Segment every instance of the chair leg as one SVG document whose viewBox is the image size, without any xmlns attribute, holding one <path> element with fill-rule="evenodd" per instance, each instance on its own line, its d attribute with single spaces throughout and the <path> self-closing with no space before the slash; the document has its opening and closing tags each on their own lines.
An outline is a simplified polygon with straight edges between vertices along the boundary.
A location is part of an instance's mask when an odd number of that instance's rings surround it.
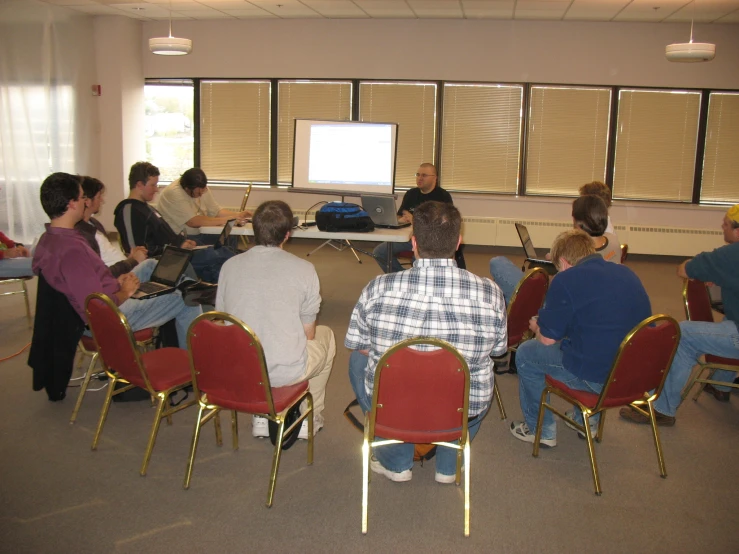
<svg viewBox="0 0 739 554">
<path fill-rule="evenodd" d="M 693 398 L 694 401 L 697 401 L 699 396 L 703 391 L 707 383 L 701 383 Z M 709 371 L 706 377 L 707 380 L 711 380 L 716 370 L 708 367 Z M 701 365 L 699 373 L 700 374 L 706 366 Z M 696 375 L 696 379 L 699 377 Z"/>
<path fill-rule="evenodd" d="M 658 458 L 658 462 L 660 470 L 660 474 L 663 479 L 667 476 L 665 463 L 658 431 L 653 403 L 650 401 L 648 404 L 651 424 L 653 433 L 653 437 Z"/>
<path fill-rule="evenodd" d="M 223 443 L 222 438 L 222 434 L 220 418 L 220 409 L 215 414 L 214 418 L 214 422 L 216 441 L 217 446 L 221 447 Z"/>
<path fill-rule="evenodd" d="M 28 321 L 30 328 L 32 325 L 32 319 L 29 302 L 28 293 L 26 285 L 26 280 L 22 278 L 21 283 L 23 292 L 24 302 L 25 300 L 26 313 Z"/>
<path fill-rule="evenodd" d="M 91 360 L 79 392 L 77 400 L 70 419 L 70 424 L 74 424 L 88 387 L 99 354 L 96 352 L 92 354 Z"/>
<path fill-rule="evenodd" d="M 365 428 L 362 449 L 363 472 L 362 493 L 362 534 L 367 534 L 368 522 L 368 498 L 369 476 L 370 449 L 368 436 L 369 426 L 367 420 L 365 422 Z"/>
<path fill-rule="evenodd" d="M 183 485 L 184 490 L 189 489 L 196 452 L 203 420 L 203 414 L 205 407 L 201 404 L 200 404 L 194 431 L 191 443 L 190 454 L 186 468 L 186 473 Z"/>
<path fill-rule="evenodd" d="M 313 465 L 314 445 L 314 429 L 313 418 L 314 410 L 312 394 L 309 391 L 306 398 L 309 414 L 305 416 L 308 418 L 309 434 L 308 444 L 307 449 L 307 465 Z"/>
<path fill-rule="evenodd" d="M 539 452 L 543 421 L 544 417 L 544 413 L 546 402 L 547 396 L 549 392 L 549 389 L 545 387 L 540 399 L 540 405 L 537 422 L 537 427 L 534 440 L 533 447 L 532 456 L 538 457 Z"/>
<path fill-rule="evenodd" d="M 97 449 L 97 445 L 103 429 L 108 413 L 115 387 L 118 380 L 115 377 L 110 380 L 105 400 L 102 408 L 100 417 L 91 448 L 93 451 Z"/>
<path fill-rule="evenodd" d="M 284 418 L 280 418 L 273 456 L 273 461 L 268 490 L 268 494 L 266 506 L 271 509 L 274 493 L 281 454 L 284 435 L 285 422 Z"/>
<path fill-rule="evenodd" d="M 231 412 L 232 434 L 232 440 L 233 450 L 235 451 L 239 449 L 238 424 L 237 414 L 236 410 Z"/>
<path fill-rule="evenodd" d="M 704 370 L 704 366 L 700 365 L 698 370 L 693 374 L 691 376 L 681 394 L 681 401 L 685 400 L 685 398 L 689 395 L 697 380 L 700 376 Z M 697 394 L 693 400 L 697 400 Z"/>
<path fill-rule="evenodd" d="M 505 410 L 496 380 L 494 383 L 494 393 L 497 404 L 500 412 L 501 420 L 505 420 L 507 417 Z"/>
<path fill-rule="evenodd" d="M 595 455 L 593 440 L 590 429 L 590 425 L 589 416 L 583 411 L 584 428 L 590 460 L 594 483 L 595 493 L 596 495 L 600 496 L 602 492 L 600 485 L 599 477 Z"/>
<path fill-rule="evenodd" d="M 158 395 L 158 405 L 154 421 L 145 453 L 140 472 L 141 477 L 146 476 L 147 469 L 154 446 L 162 418 L 165 417 L 163 414 L 165 410 L 167 402 L 168 402 L 169 394 L 161 392 Z"/>
<path fill-rule="evenodd" d="M 606 416 L 606 409 L 600 412 L 599 424 L 598 422 L 597 436 L 595 438 L 596 442 L 600 443 L 602 441 L 604 429 L 604 423 Z"/>
<path fill-rule="evenodd" d="M 465 468 L 464 483 L 464 536 L 469 538 L 470 532 L 470 451 L 469 434 L 464 446 L 464 464 Z"/>
</svg>

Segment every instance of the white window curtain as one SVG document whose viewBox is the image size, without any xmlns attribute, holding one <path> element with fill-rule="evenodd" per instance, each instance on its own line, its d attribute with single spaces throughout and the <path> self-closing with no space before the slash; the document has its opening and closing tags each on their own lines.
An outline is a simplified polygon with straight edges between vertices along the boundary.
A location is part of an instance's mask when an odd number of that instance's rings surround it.
<svg viewBox="0 0 739 554">
<path fill-rule="evenodd" d="M 94 135 L 97 117 L 96 105 L 91 102 L 90 84 L 95 82 L 94 73 L 95 69 L 92 18 L 67 9 L 31 1 L 12 0 L 0 4 L 0 230 L 13 239 L 30 245 L 44 230 L 43 224 L 49 220 L 40 205 L 39 189 L 42 182 L 51 172 L 89 173 L 97 142 Z"/>
</svg>

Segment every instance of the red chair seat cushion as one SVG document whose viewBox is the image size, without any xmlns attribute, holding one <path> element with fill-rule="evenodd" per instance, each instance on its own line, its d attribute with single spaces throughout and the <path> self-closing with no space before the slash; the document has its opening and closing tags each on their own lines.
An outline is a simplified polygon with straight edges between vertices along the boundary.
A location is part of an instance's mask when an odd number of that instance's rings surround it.
<svg viewBox="0 0 739 554">
<path fill-rule="evenodd" d="M 134 340 L 137 342 L 145 342 L 151 340 L 153 336 L 154 328 L 147 328 L 134 332 Z M 82 335 L 81 341 L 85 349 L 93 352 L 98 351 L 94 340 L 92 337 L 86 335 Z"/>
<path fill-rule="evenodd" d="M 585 406 L 591 409 L 595 407 L 601 394 L 599 394 L 573 389 L 568 387 L 563 383 L 555 379 L 548 375 L 545 378 L 547 384 L 564 392 Z M 627 405 L 637 400 L 641 400 L 644 398 L 643 393 L 629 397 L 623 398 L 614 398 L 608 397 L 602 406 L 607 408 Z"/>
<path fill-rule="evenodd" d="M 224 409 L 250 413 L 269 413 L 269 408 L 266 401 L 248 401 L 244 402 L 233 400 L 233 391 L 229 391 L 224 396 L 220 396 L 217 390 L 210 389 L 207 393 L 208 403 L 219 406 Z M 304 381 L 296 384 L 279 387 L 274 387 L 271 389 L 275 412 L 279 413 L 286 409 L 291 403 L 308 389 L 309 381 Z"/>
<path fill-rule="evenodd" d="M 185 384 L 191 381 L 188 351 L 178 348 L 162 348 L 142 354 L 142 362 L 147 371 L 152 388 L 157 392 L 169 389 L 176 386 Z M 128 381 L 139 387 L 146 388 L 143 378 L 137 376 Z"/>
<path fill-rule="evenodd" d="M 375 427 L 375 436 L 385 439 L 389 439 L 400 440 L 407 443 L 424 444 L 442 441 L 449 442 L 458 441 L 461 437 L 461 429 L 442 431 L 414 431 L 394 428 L 376 424 Z"/>
<path fill-rule="evenodd" d="M 737 366 L 739 369 L 739 359 L 725 358 L 709 354 L 705 354 L 705 359 L 707 364 L 716 364 Z"/>
</svg>

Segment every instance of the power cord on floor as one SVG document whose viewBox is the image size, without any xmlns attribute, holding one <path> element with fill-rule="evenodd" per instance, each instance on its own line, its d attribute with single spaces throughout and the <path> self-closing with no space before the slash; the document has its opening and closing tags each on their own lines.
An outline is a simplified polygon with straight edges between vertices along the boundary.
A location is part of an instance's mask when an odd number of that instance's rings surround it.
<svg viewBox="0 0 739 554">
<path fill-rule="evenodd" d="M 15 353 L 11 355 L 4 358 L 0 359 L 0 363 L 11 359 L 19 355 L 28 348 L 29 348 L 31 344 L 29 341 L 22 349 Z"/>
</svg>

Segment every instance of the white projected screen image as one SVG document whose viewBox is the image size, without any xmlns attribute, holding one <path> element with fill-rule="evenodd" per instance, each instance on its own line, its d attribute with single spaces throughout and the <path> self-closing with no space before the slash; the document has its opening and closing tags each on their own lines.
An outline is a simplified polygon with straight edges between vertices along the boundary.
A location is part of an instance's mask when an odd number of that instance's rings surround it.
<svg viewBox="0 0 739 554">
<path fill-rule="evenodd" d="M 359 195 L 363 193 L 382 194 L 392 194 L 394 178 L 397 131 L 397 124 L 338 121 L 296 120 L 293 174 L 293 191 L 324 191 L 344 195 Z"/>
</svg>

